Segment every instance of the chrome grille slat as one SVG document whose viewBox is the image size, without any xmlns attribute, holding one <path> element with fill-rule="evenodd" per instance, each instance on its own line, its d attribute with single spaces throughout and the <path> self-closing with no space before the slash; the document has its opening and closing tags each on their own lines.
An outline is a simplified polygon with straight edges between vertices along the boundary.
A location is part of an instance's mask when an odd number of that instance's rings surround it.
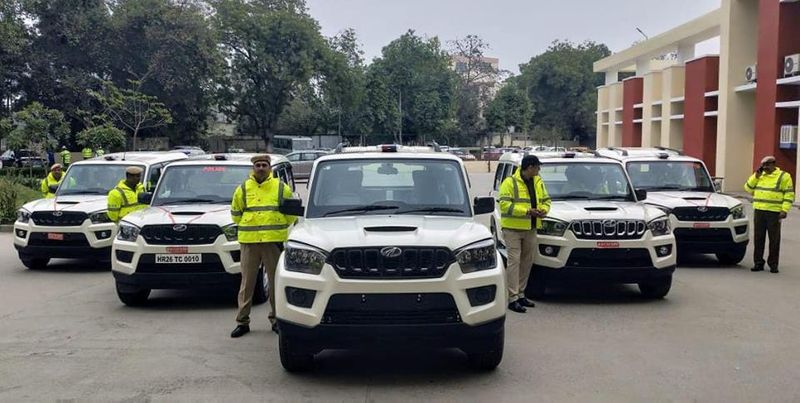
<svg viewBox="0 0 800 403">
<path fill-rule="evenodd" d="M 384 257 L 380 252 L 383 247 L 364 247 L 342 248 L 332 250 L 327 262 L 332 265 L 339 276 L 343 278 L 359 278 L 368 279 L 372 278 L 391 279 L 436 278 L 441 277 L 455 260 L 453 253 L 448 248 L 434 247 L 399 247 L 402 251 L 400 255 L 395 257 Z"/>
<path fill-rule="evenodd" d="M 570 223 L 569 228 L 577 238 L 582 239 L 640 239 L 646 231 L 647 227 L 643 220 L 620 220 L 606 219 L 607 220 L 594 219 L 590 220 L 577 220 Z"/>
<path fill-rule="evenodd" d="M 174 231 L 176 225 L 170 224 L 165 225 L 148 225 L 143 227 L 141 231 L 142 236 L 148 244 L 155 245 L 188 245 L 213 244 L 222 233 L 221 228 L 216 225 L 194 224 L 185 225 L 186 229 L 183 231 Z"/>
</svg>

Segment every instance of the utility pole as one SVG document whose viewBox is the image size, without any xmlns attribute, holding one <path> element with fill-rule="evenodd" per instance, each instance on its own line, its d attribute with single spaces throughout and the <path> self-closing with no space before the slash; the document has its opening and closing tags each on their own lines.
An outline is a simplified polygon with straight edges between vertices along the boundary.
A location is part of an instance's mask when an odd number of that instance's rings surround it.
<svg viewBox="0 0 800 403">
<path fill-rule="evenodd" d="M 402 89 L 400 89 L 398 93 L 399 98 L 398 102 L 399 112 L 399 132 L 398 136 L 397 143 L 402 145 L 402 128 L 403 122 L 402 101 Z"/>
</svg>

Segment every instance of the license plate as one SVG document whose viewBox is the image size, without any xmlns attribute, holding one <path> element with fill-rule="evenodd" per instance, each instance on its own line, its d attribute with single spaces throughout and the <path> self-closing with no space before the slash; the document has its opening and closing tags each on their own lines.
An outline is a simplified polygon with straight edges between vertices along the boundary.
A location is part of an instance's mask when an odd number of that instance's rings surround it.
<svg viewBox="0 0 800 403">
<path fill-rule="evenodd" d="M 620 245 L 619 242 L 597 242 L 596 245 L 597 248 L 604 249 L 619 248 Z"/>
<path fill-rule="evenodd" d="M 694 223 L 693 226 L 693 228 L 710 228 L 710 223 Z"/>
<path fill-rule="evenodd" d="M 202 259 L 201 254 L 155 254 L 155 262 L 158 264 L 193 264 L 202 263 Z"/>
<path fill-rule="evenodd" d="M 50 240 L 64 241 L 64 234 L 60 233 L 48 233 L 47 235 L 47 239 Z"/>
</svg>

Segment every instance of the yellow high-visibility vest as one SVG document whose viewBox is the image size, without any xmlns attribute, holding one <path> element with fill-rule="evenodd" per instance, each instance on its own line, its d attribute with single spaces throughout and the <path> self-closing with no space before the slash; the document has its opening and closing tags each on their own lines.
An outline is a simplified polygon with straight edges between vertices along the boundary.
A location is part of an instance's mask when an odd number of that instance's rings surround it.
<svg viewBox="0 0 800 403">
<path fill-rule="evenodd" d="M 126 184 L 125 180 L 121 180 L 116 187 L 109 191 L 107 201 L 108 207 L 107 216 L 114 222 L 118 222 L 128 214 L 146 208 L 147 205 L 138 203 L 138 195 L 145 191 L 144 186 L 139 182 L 134 190 Z"/>
<path fill-rule="evenodd" d="M 513 175 L 506 178 L 501 184 L 497 199 L 499 205 L 501 216 L 500 226 L 504 228 L 522 230 L 532 230 L 531 217 L 526 215 L 527 211 L 532 207 L 531 199 L 526 186 L 520 174 L 520 168 Z M 537 175 L 533 178 L 537 208 L 549 212 L 551 201 L 541 177 Z M 541 218 L 536 218 L 536 229 L 543 227 Z"/>
<path fill-rule="evenodd" d="M 755 174 L 751 175 L 744 186 L 744 190 L 753 195 L 753 209 L 776 212 L 789 212 L 791 208 L 795 198 L 792 179 L 789 173 L 776 168 L 771 174 L 763 173 L 760 178 L 756 178 Z"/>
<path fill-rule="evenodd" d="M 43 198 L 55 198 L 55 193 L 50 192 L 49 187 L 51 185 L 59 185 L 64 178 L 64 176 L 62 173 L 61 179 L 56 180 L 51 171 L 41 182 L 40 188 Z"/>
<path fill-rule="evenodd" d="M 288 228 L 296 221 L 296 217 L 285 215 L 279 212 L 279 207 L 284 199 L 294 197 L 291 189 L 278 179 L 271 176 L 259 184 L 252 175 L 244 183 L 235 190 L 231 205 L 231 215 L 233 220 L 238 226 L 238 242 L 243 243 L 283 242 L 288 239 Z"/>
</svg>

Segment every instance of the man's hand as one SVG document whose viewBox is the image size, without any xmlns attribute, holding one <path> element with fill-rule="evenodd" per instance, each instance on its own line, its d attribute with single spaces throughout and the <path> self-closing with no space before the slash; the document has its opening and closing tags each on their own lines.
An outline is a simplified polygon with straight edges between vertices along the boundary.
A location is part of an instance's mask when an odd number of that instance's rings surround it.
<svg viewBox="0 0 800 403">
<path fill-rule="evenodd" d="M 533 217 L 542 218 L 546 216 L 546 213 L 543 211 L 545 210 L 537 209 L 532 209 L 532 215 Z"/>
<path fill-rule="evenodd" d="M 779 218 L 781 219 L 785 219 L 787 217 L 787 213 L 785 212 L 780 212 L 779 214 Z"/>
<path fill-rule="evenodd" d="M 756 179 L 760 179 L 761 175 L 762 175 L 762 171 L 760 170 L 756 170 L 754 174 Z"/>
</svg>

